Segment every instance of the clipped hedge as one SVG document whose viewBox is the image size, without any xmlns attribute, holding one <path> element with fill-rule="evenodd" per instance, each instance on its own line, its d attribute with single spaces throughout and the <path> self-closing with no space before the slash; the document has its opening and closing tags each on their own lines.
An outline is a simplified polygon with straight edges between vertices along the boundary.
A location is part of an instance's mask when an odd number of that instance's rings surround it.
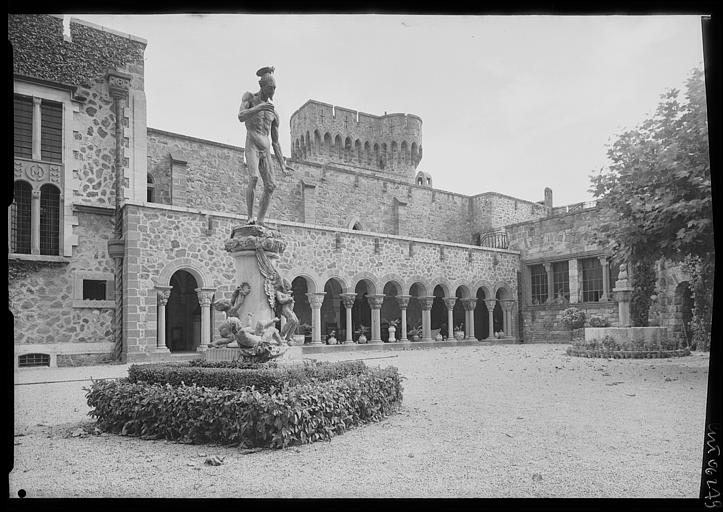
<svg viewBox="0 0 723 512">
<path fill-rule="evenodd" d="M 396 410 L 402 400 L 401 378 L 396 367 L 366 369 L 365 373 L 327 382 L 312 382 L 269 393 L 262 393 L 255 389 L 231 390 L 182 385 L 178 386 L 132 382 L 125 379 L 114 381 L 94 381 L 86 393 L 87 403 L 92 408 L 89 415 L 97 419 L 98 427 L 109 432 L 153 438 L 162 438 L 189 443 L 214 443 L 252 447 L 270 447 L 277 448 L 327 439 L 361 423 L 378 420 Z"/>
<path fill-rule="evenodd" d="M 614 350 L 594 348 L 569 347 L 566 352 L 569 356 L 596 358 L 636 359 L 653 358 L 661 358 L 682 357 L 690 355 L 690 351 L 688 348 L 678 349 L 635 350 Z"/>
<path fill-rule="evenodd" d="M 315 381 L 326 381 L 335 380 L 352 375 L 361 375 L 369 370 L 363 361 L 341 361 L 339 362 L 318 362 L 291 366 L 238 368 L 240 367 L 211 367 L 183 364 L 170 364 L 164 363 L 133 365 L 128 369 L 129 381 L 133 383 L 142 382 L 152 384 L 193 385 L 232 390 L 239 390 L 252 387 L 265 393 L 272 389 L 280 389 L 285 386 L 295 386 Z"/>
</svg>

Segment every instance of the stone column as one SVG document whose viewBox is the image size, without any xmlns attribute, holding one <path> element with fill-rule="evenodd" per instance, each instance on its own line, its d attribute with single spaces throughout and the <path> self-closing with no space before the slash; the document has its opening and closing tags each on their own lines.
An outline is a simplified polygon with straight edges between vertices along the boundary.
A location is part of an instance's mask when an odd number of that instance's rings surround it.
<svg viewBox="0 0 723 512">
<path fill-rule="evenodd" d="M 400 328 L 401 332 L 399 335 L 399 342 L 409 342 L 407 335 L 407 309 L 411 296 L 405 295 L 399 295 L 395 297 L 400 308 L 401 312 L 401 317 Z"/>
<path fill-rule="evenodd" d="M 547 298 L 546 303 L 551 303 L 555 297 L 554 296 L 554 291 L 553 274 L 552 263 L 543 263 L 546 272 L 547 278 Z"/>
<path fill-rule="evenodd" d="M 474 310 L 476 306 L 477 300 L 476 298 L 467 298 L 462 300 L 465 311 L 465 340 L 471 341 L 476 339 L 474 329 Z"/>
<path fill-rule="evenodd" d="M 367 297 L 371 310 L 371 339 L 369 340 L 369 344 L 378 344 L 383 343 L 381 336 L 381 319 L 380 312 L 383 302 L 385 296 L 383 295 L 368 295 Z"/>
<path fill-rule="evenodd" d="M 506 337 L 513 337 L 513 328 L 514 324 L 512 316 L 512 312 L 514 305 L 515 300 L 504 300 L 500 302 L 503 310 L 503 329 Z"/>
<path fill-rule="evenodd" d="M 447 336 L 450 341 L 454 339 L 453 333 L 454 329 L 453 320 L 453 311 L 457 298 L 455 297 L 446 297 L 442 300 L 444 300 L 448 312 L 447 319 L 448 331 Z"/>
<path fill-rule="evenodd" d="M 40 200 L 41 194 L 40 190 L 33 189 L 31 193 L 31 254 L 40 255 L 40 225 L 39 221 L 40 217 Z"/>
<path fill-rule="evenodd" d="M 433 296 L 426 296 L 422 297 L 417 297 L 421 304 L 422 314 L 422 320 L 423 336 L 421 341 L 432 341 L 431 334 L 431 311 L 435 297 Z"/>
<path fill-rule="evenodd" d="M 196 288 L 195 291 L 197 294 L 199 303 L 201 307 L 201 335 L 200 344 L 197 348 L 198 351 L 205 351 L 208 347 L 211 340 L 210 309 L 212 299 L 215 289 L 211 288 Z"/>
<path fill-rule="evenodd" d="M 41 98 L 37 97 L 33 97 L 33 105 L 32 130 L 31 152 L 33 160 L 42 160 L 41 153 L 41 129 L 42 121 L 41 117 L 42 113 L 41 106 Z"/>
<path fill-rule="evenodd" d="M 321 337 L 321 308 L 326 292 L 318 292 L 316 293 L 307 293 L 307 296 L 312 309 L 312 337 L 311 344 L 317 345 L 322 344 Z"/>
<path fill-rule="evenodd" d="M 352 309 L 355 302 L 356 297 L 356 293 L 342 293 L 340 296 L 346 310 L 346 336 L 344 344 L 353 344 L 354 342 L 352 337 L 353 333 Z"/>
<path fill-rule="evenodd" d="M 171 352 L 166 345 L 166 306 L 168 302 L 172 288 L 171 286 L 156 286 L 157 296 L 157 310 L 158 314 L 157 333 L 157 339 L 155 352 L 168 353 Z"/>
<path fill-rule="evenodd" d="M 485 299 L 485 303 L 487 307 L 488 311 L 489 319 L 489 326 L 488 339 L 494 339 L 494 309 L 496 305 L 496 299 Z"/>
<path fill-rule="evenodd" d="M 569 271 L 569 275 L 570 303 L 576 303 L 580 302 L 580 298 L 579 293 L 580 291 L 578 265 L 578 259 L 571 259 L 568 263 Z"/>
<path fill-rule="evenodd" d="M 597 259 L 599 259 L 602 269 L 603 283 L 603 291 L 602 295 L 599 300 L 601 302 L 605 302 L 610 300 L 610 296 L 609 283 L 610 279 L 609 270 L 609 266 L 607 256 L 601 256 Z"/>
</svg>

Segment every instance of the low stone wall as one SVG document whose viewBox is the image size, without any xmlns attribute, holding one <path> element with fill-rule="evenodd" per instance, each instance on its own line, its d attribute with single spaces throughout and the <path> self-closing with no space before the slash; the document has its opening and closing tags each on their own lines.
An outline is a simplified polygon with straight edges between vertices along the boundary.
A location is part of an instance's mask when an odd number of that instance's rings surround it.
<svg viewBox="0 0 723 512">
<path fill-rule="evenodd" d="M 661 346 L 669 337 L 669 330 L 665 327 L 629 327 L 625 328 L 615 327 L 606 327 L 604 328 L 585 328 L 584 333 L 585 342 L 599 341 L 604 339 L 606 336 L 610 336 L 620 343 L 636 343 Z"/>
<path fill-rule="evenodd" d="M 613 326 L 617 325 L 618 319 L 618 302 L 608 301 L 607 302 L 589 303 L 529 305 L 522 308 L 520 313 L 523 321 L 523 338 L 525 343 L 570 343 L 572 339 L 570 332 L 562 323 L 561 319 L 563 311 L 570 307 L 575 307 L 585 312 L 586 322 L 593 315 L 604 318 Z"/>
</svg>

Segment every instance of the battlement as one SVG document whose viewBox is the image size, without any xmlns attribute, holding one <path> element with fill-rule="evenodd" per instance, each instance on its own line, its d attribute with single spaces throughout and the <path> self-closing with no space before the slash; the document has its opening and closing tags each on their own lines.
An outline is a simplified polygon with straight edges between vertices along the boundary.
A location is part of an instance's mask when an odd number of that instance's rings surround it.
<svg viewBox="0 0 723 512">
<path fill-rule="evenodd" d="M 422 156 L 422 119 L 417 115 L 402 113 L 374 115 L 314 100 L 308 100 L 290 118 L 292 154 L 295 158 L 323 163 L 332 162 L 338 164 L 355 166 L 401 177 L 413 183 L 416 169 Z"/>
</svg>

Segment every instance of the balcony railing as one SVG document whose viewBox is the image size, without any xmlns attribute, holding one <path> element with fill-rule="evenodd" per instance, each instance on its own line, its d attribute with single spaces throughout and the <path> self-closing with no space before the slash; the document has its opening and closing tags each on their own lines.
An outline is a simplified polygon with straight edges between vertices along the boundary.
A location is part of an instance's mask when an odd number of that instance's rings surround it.
<svg viewBox="0 0 723 512">
<path fill-rule="evenodd" d="M 553 208 L 552 213 L 556 215 L 568 213 L 572 213 L 584 210 L 595 208 L 597 205 L 597 201 L 588 201 Z"/>
<path fill-rule="evenodd" d="M 508 239 L 507 234 L 504 230 L 498 230 L 481 234 L 480 236 L 479 245 L 483 247 L 495 248 L 500 249 L 508 249 L 509 247 Z"/>
</svg>

